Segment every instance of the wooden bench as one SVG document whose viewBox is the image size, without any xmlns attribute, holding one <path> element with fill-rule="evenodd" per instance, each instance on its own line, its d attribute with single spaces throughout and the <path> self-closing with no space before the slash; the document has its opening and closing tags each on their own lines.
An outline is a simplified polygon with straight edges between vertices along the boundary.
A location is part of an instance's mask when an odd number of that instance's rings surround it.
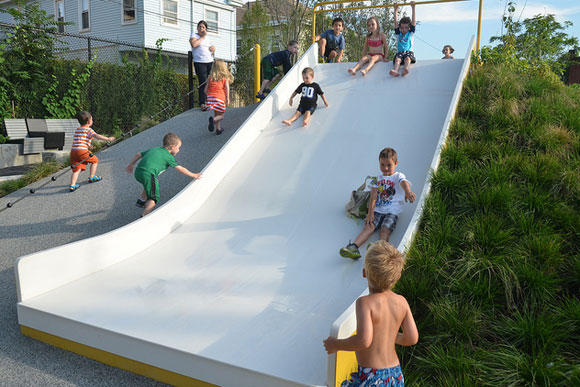
<svg viewBox="0 0 580 387">
<path fill-rule="evenodd" d="M 22 155 L 40 153 L 44 152 L 44 138 L 40 137 L 35 138 L 31 138 L 28 134 L 27 124 L 25 119 L 4 119 L 6 135 L 9 137 L 9 143 L 18 143 L 22 144 Z"/>
<path fill-rule="evenodd" d="M 66 134 L 64 130 L 56 131 L 48 131 L 47 120 L 43 119 L 26 119 L 26 123 L 28 128 L 28 133 L 29 137 L 33 138 L 40 137 L 44 138 L 44 149 L 49 150 L 58 149 L 63 150 L 64 147 Z"/>
<path fill-rule="evenodd" d="M 70 151 L 72 146 L 73 138 L 75 131 L 80 125 L 77 119 L 46 119 L 46 123 L 48 132 L 64 132 L 65 134 L 64 145 L 63 150 Z"/>
</svg>

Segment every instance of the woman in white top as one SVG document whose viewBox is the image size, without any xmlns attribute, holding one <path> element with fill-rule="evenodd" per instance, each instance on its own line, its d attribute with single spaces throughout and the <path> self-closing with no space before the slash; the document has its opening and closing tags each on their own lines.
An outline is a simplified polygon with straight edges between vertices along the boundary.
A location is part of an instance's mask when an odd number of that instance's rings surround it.
<svg viewBox="0 0 580 387">
<path fill-rule="evenodd" d="M 207 110 L 206 103 L 206 95 L 204 91 L 206 81 L 210 73 L 214 58 L 215 48 L 211 43 L 207 34 L 207 23 L 202 20 L 197 23 L 197 33 L 192 33 L 190 40 L 192 49 L 195 73 L 197 74 L 198 80 L 198 98 L 200 106 L 203 110 Z"/>
</svg>

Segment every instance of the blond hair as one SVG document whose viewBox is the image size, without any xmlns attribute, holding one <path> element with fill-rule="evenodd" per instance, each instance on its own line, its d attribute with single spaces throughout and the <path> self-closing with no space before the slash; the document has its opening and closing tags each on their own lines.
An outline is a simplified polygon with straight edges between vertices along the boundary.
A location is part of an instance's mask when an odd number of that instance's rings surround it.
<svg viewBox="0 0 580 387">
<path fill-rule="evenodd" d="M 234 79 L 233 75 L 229 71 L 225 62 L 221 60 L 217 60 L 213 63 L 210 75 L 213 81 L 220 81 L 224 79 L 227 79 L 229 83 L 233 83 Z"/>
<path fill-rule="evenodd" d="M 371 245 L 366 254 L 364 265 L 367 279 L 369 283 L 369 287 L 379 291 L 391 290 L 400 277 L 405 261 L 403 255 L 392 245 L 385 241 L 381 240 Z"/>
</svg>

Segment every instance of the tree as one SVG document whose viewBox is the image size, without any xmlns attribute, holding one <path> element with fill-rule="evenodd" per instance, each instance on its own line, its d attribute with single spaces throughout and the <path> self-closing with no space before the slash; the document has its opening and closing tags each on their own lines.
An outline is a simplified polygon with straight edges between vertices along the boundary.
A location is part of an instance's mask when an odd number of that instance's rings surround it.
<svg viewBox="0 0 580 387">
<path fill-rule="evenodd" d="M 262 50 L 261 57 L 267 55 L 272 37 L 272 28 L 270 24 L 270 17 L 266 13 L 264 8 L 259 2 L 255 2 L 244 14 L 240 24 L 241 28 L 239 32 L 239 36 L 241 40 L 241 44 L 239 48 L 238 57 L 235 63 L 235 70 L 234 72 L 235 80 L 232 87 L 246 104 L 253 103 L 253 91 L 254 69 L 254 60 L 253 49 L 255 44 L 259 44 Z"/>
<path fill-rule="evenodd" d="M 44 11 L 40 9 L 39 3 L 32 2 L 27 3 L 23 0 L 16 0 L 14 7 L 0 11 L 11 15 L 14 20 L 15 28 L 6 32 L 0 41 L 0 45 L 3 51 L 3 63 L 0 67 L 0 78 L 8 88 L 4 91 L 11 102 L 12 100 L 15 104 L 16 115 L 30 117 L 38 115 L 37 102 L 41 93 L 50 86 L 50 78 L 45 75 L 52 69 L 53 49 L 56 42 L 57 22 Z M 11 66 L 6 66 L 7 62 Z"/>
<path fill-rule="evenodd" d="M 298 40 L 301 44 L 301 51 L 303 52 L 311 40 L 310 31 L 310 21 L 312 17 L 312 9 L 318 0 L 262 0 L 271 19 L 280 30 L 280 34 L 278 44 L 280 50 L 285 49 L 289 40 Z"/>
<path fill-rule="evenodd" d="M 573 25 L 570 21 L 566 21 L 562 24 L 558 22 L 553 14 L 536 15 L 523 21 L 515 21 L 513 17 L 516 7 L 516 3 L 510 2 L 507 9 L 508 13 L 503 16 L 502 20 L 506 33 L 501 36 L 494 36 L 490 39 L 491 43 L 497 42 L 496 50 L 504 55 L 514 56 L 519 60 L 537 66 L 544 64 L 550 67 L 558 76 L 562 76 L 568 66 L 567 59 L 568 50 L 578 48 L 578 39 L 565 34 L 564 30 Z"/>
</svg>

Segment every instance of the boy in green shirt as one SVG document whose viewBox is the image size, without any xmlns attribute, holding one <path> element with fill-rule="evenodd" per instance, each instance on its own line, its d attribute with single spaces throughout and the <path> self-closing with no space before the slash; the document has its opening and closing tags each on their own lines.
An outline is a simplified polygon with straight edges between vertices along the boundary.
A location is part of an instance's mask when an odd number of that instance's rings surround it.
<svg viewBox="0 0 580 387">
<path fill-rule="evenodd" d="M 135 163 L 141 159 L 135 171 L 135 178 L 143 185 L 144 189 L 140 197 L 137 201 L 137 206 L 144 208 L 141 217 L 145 216 L 152 211 L 159 200 L 159 191 L 158 176 L 169 167 L 173 167 L 179 172 L 192 178 L 198 179 L 202 177 L 202 173 L 194 173 L 177 163 L 174 156 L 179 153 L 182 142 L 178 136 L 172 133 L 167 133 L 163 139 L 163 147 L 155 147 L 143 152 L 137 153 L 132 159 L 126 168 L 127 172 L 132 173 Z"/>
</svg>

